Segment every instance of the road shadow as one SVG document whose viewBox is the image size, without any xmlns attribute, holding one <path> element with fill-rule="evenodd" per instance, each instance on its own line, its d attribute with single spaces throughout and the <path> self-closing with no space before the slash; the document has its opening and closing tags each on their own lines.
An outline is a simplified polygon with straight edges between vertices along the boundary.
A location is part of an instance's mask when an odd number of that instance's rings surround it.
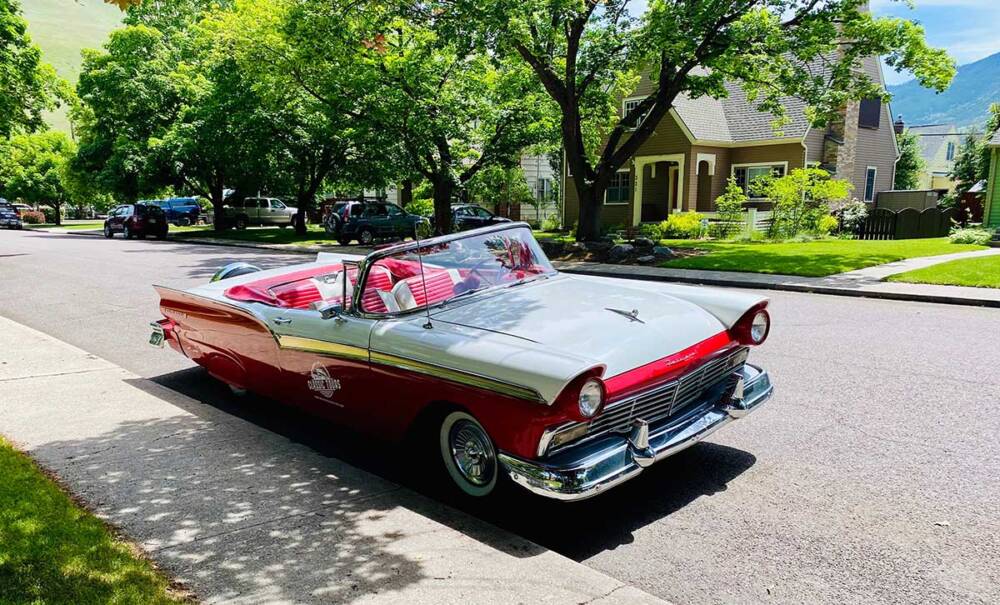
<svg viewBox="0 0 1000 605">
<path fill-rule="evenodd" d="M 199 403 L 187 404 L 193 414 L 205 413 L 206 407 L 238 417 L 317 451 L 409 488 L 448 506 L 456 508 L 578 561 L 633 541 L 633 532 L 658 521 L 700 498 L 724 491 L 728 483 L 753 466 L 757 459 L 753 455 L 738 449 L 712 443 L 702 443 L 655 465 L 633 480 L 597 497 L 577 503 L 564 503 L 533 495 L 516 486 L 510 485 L 485 502 L 460 498 L 439 481 L 429 480 L 432 475 L 422 465 L 433 461 L 416 459 L 404 444 L 384 443 L 290 407 L 253 395 L 238 398 L 199 367 L 154 377 L 156 383 L 186 395 Z M 520 546 L 511 550 L 506 542 L 494 540 L 494 535 L 469 533 L 466 527 L 456 526 L 447 508 L 419 512 L 515 556 L 532 556 Z"/>
</svg>

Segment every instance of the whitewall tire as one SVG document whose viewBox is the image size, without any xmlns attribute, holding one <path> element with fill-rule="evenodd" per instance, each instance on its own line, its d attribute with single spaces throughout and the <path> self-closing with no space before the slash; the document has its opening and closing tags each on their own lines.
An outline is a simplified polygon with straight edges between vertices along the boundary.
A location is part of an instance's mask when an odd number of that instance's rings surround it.
<svg viewBox="0 0 1000 605">
<path fill-rule="evenodd" d="M 484 497 L 490 494 L 495 488 L 500 470 L 494 445 L 482 425 L 473 417 L 466 412 L 455 411 L 448 414 L 441 423 L 439 434 L 440 451 L 445 468 L 455 485 L 467 495 L 475 497 Z"/>
</svg>

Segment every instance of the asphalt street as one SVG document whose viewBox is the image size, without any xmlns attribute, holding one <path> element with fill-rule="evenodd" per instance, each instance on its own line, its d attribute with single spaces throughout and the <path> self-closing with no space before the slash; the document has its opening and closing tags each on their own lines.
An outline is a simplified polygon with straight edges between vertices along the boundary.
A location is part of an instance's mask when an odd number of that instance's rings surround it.
<svg viewBox="0 0 1000 605">
<path fill-rule="evenodd" d="M 147 346 L 148 323 L 159 317 L 153 283 L 183 287 L 203 282 L 226 261 L 243 260 L 267 267 L 306 260 L 302 255 L 152 241 L 107 240 L 85 236 L 2 231 L 0 235 L 0 314 L 77 346 L 225 412 L 446 502 L 650 593 L 678 603 L 1000 603 L 1000 375 L 993 369 L 1000 356 L 1000 310 L 768 291 L 774 325 L 769 341 L 750 357 L 771 372 L 777 394 L 764 408 L 606 495 L 578 504 L 558 504 L 511 490 L 487 505 L 452 501 L 405 463 L 406 450 L 386 447 L 257 398 L 236 399 L 179 354 Z"/>
</svg>

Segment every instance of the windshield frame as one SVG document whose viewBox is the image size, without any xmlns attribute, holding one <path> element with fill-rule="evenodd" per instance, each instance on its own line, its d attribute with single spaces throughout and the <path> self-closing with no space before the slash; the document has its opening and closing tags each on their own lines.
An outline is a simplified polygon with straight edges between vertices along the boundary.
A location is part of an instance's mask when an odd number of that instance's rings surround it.
<svg viewBox="0 0 1000 605">
<path fill-rule="evenodd" d="M 525 222 L 507 222 L 471 230 L 458 232 L 426 239 L 413 240 L 370 252 L 360 263 L 360 277 L 351 298 L 351 311 L 358 316 L 371 319 L 405 319 L 417 314 L 424 314 L 432 310 L 467 303 L 503 290 L 513 285 L 520 285 L 546 278 L 557 277 L 560 273 L 554 266 L 551 273 L 541 274 L 514 282 L 493 285 L 475 291 L 467 296 L 463 296 L 457 301 L 453 297 L 441 302 L 399 312 L 370 312 L 363 309 L 361 301 L 371 269 L 378 260 L 420 248 L 493 233 L 525 228 L 534 240 L 530 225 Z M 534 241 L 551 267 L 551 262 L 536 240 Z"/>
</svg>

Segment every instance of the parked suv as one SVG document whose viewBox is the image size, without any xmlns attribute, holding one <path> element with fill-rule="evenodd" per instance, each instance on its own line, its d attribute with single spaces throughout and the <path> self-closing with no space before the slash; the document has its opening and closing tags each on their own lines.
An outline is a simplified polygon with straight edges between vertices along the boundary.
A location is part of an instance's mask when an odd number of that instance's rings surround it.
<svg viewBox="0 0 1000 605">
<path fill-rule="evenodd" d="M 5 204 L 0 204 L 0 227 L 4 227 L 8 229 L 17 229 L 19 230 L 23 228 L 22 221 L 12 206 Z"/>
<path fill-rule="evenodd" d="M 162 239 L 166 237 L 168 230 L 168 225 L 164 211 L 159 206 L 148 204 L 128 204 L 118 206 L 111 211 L 104 223 L 104 236 L 111 239 L 115 233 L 121 232 L 127 240 L 135 237 L 144 238 L 150 235 L 158 239 Z"/>
<path fill-rule="evenodd" d="M 414 237 L 418 224 L 427 222 L 427 218 L 406 212 L 396 204 L 381 202 L 344 201 L 335 203 L 323 224 L 327 233 L 335 237 L 341 245 L 348 245 L 353 239 L 364 245 L 371 245 L 377 238 Z"/>
<path fill-rule="evenodd" d="M 185 226 L 195 224 L 199 221 L 200 208 L 195 197 L 182 197 L 162 200 L 155 200 L 141 203 L 152 204 L 160 207 L 164 212 L 166 216 L 166 220 L 176 226 Z"/>
<path fill-rule="evenodd" d="M 293 226 L 298 209 L 294 207 L 286 206 L 281 200 L 274 198 L 246 198 L 241 201 L 227 202 L 224 213 L 227 219 L 234 227 L 241 230 L 250 225 L 261 225 L 265 226 L 276 225 L 282 228 Z"/>
</svg>

